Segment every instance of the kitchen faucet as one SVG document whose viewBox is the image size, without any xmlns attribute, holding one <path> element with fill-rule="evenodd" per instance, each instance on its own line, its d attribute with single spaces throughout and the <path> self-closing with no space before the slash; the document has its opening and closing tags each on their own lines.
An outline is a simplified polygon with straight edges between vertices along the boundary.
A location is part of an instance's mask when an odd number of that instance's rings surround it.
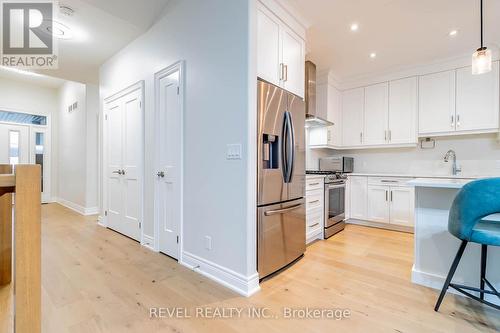
<svg viewBox="0 0 500 333">
<path fill-rule="evenodd" d="M 462 171 L 461 167 L 458 167 L 457 165 L 456 158 L 456 154 L 454 150 L 449 150 L 446 154 L 444 158 L 444 161 L 448 163 L 451 157 L 453 161 L 452 172 L 454 176 L 455 176 Z"/>
</svg>

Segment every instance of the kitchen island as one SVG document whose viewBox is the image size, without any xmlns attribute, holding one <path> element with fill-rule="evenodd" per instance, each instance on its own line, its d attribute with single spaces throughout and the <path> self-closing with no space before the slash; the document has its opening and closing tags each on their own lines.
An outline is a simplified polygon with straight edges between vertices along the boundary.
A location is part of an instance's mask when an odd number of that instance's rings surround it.
<svg viewBox="0 0 500 333">
<path fill-rule="evenodd" d="M 472 179 L 439 179 L 417 178 L 406 183 L 415 187 L 415 243 L 414 264 L 412 274 L 412 282 L 418 284 L 437 289 L 441 289 L 450 267 L 460 245 L 460 241 L 448 232 L 448 215 L 454 199 L 459 190 Z M 480 265 L 480 244 L 469 243 L 455 275 L 453 281 L 462 284 L 479 287 Z M 487 277 L 496 288 L 500 290 L 500 248 L 490 246 L 488 253 Z M 486 299 L 496 304 L 500 304 L 498 297 L 487 295 Z M 495 215 L 488 218 L 500 221 L 500 215 Z M 455 292 L 451 287 L 448 291 Z"/>
</svg>

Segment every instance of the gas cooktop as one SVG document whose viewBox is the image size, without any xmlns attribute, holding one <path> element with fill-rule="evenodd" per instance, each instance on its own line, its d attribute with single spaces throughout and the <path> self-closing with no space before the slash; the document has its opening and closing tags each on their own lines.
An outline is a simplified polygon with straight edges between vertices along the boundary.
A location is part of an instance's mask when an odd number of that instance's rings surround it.
<svg viewBox="0 0 500 333">
<path fill-rule="evenodd" d="M 306 173 L 308 175 L 332 175 L 336 173 L 332 171 L 327 171 L 311 170 L 307 170 Z"/>
</svg>

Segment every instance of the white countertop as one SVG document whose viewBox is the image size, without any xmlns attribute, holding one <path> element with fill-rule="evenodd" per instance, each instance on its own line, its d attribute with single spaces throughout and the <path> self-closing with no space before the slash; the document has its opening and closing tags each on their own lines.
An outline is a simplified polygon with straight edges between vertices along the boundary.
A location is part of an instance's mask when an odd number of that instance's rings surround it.
<svg viewBox="0 0 500 333">
<path fill-rule="evenodd" d="M 417 178 L 407 182 L 406 184 L 412 186 L 418 187 L 437 188 L 441 188 L 460 189 L 466 184 L 472 181 L 472 179 L 444 178 Z"/>
<path fill-rule="evenodd" d="M 472 175 L 464 174 L 455 176 L 451 175 L 436 175 L 426 174 L 403 174 L 381 173 L 359 173 L 355 172 L 348 175 L 350 176 L 379 177 L 409 178 L 420 178 L 443 179 L 459 179 L 472 180 L 482 178 L 493 177 L 495 176 L 481 175 Z"/>
</svg>

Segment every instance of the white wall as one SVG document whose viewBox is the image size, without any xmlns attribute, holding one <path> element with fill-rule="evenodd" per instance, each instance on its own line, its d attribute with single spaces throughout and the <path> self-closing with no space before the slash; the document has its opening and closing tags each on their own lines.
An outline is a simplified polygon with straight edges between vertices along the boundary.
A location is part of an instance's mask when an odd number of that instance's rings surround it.
<svg viewBox="0 0 500 333">
<path fill-rule="evenodd" d="M 185 128 L 184 219 L 183 248 L 185 252 L 200 258 L 218 272 L 226 272 L 231 276 L 245 280 L 249 277 L 256 278 L 255 253 L 248 253 L 256 244 L 249 244 L 249 239 L 255 239 L 255 221 L 249 221 L 249 216 L 254 216 L 255 206 L 247 204 L 255 201 L 250 187 L 255 186 L 248 176 L 250 168 L 254 168 L 255 158 L 248 160 L 249 124 L 256 111 L 248 107 L 257 95 L 251 95 L 249 69 L 250 65 L 249 16 L 250 0 L 211 0 L 207 1 L 185 0 L 172 0 L 169 4 L 164 17 L 145 34 L 132 43 L 103 65 L 100 72 L 100 88 L 101 100 L 141 80 L 145 80 L 145 187 L 143 232 L 146 236 L 155 237 L 153 208 L 155 172 L 154 159 L 154 73 L 180 60 L 186 60 Z M 242 143 L 244 160 L 228 161 L 225 154 L 226 144 Z M 206 250 L 204 236 L 212 236 L 213 246 L 212 251 Z"/>
<path fill-rule="evenodd" d="M 57 125 L 57 115 L 59 107 L 58 96 L 58 92 L 57 88 L 50 88 L 32 84 L 22 81 L 18 81 L 0 77 L 0 110 L 15 111 L 33 114 L 37 114 L 50 116 L 52 130 L 51 135 L 52 148 L 51 169 L 51 196 L 57 195 L 57 150 L 54 143 L 57 139 L 57 131 L 55 129 Z"/>
<path fill-rule="evenodd" d="M 93 212 L 97 213 L 99 205 L 98 183 L 99 177 L 98 166 L 99 148 L 98 150 L 99 135 L 99 131 L 98 127 L 99 123 L 99 87 L 96 85 L 86 84 L 86 157 L 87 158 L 86 165 L 86 208 L 91 210 Z"/>
<path fill-rule="evenodd" d="M 81 207 L 86 206 L 86 143 L 86 128 L 87 124 L 86 109 L 86 90 L 84 84 L 68 81 L 60 89 L 58 121 L 58 134 L 57 138 L 58 152 L 58 176 L 59 174 L 58 199 L 63 203 L 77 205 Z M 78 102 L 78 108 L 70 113 L 67 107 L 75 102 Z"/>
</svg>

